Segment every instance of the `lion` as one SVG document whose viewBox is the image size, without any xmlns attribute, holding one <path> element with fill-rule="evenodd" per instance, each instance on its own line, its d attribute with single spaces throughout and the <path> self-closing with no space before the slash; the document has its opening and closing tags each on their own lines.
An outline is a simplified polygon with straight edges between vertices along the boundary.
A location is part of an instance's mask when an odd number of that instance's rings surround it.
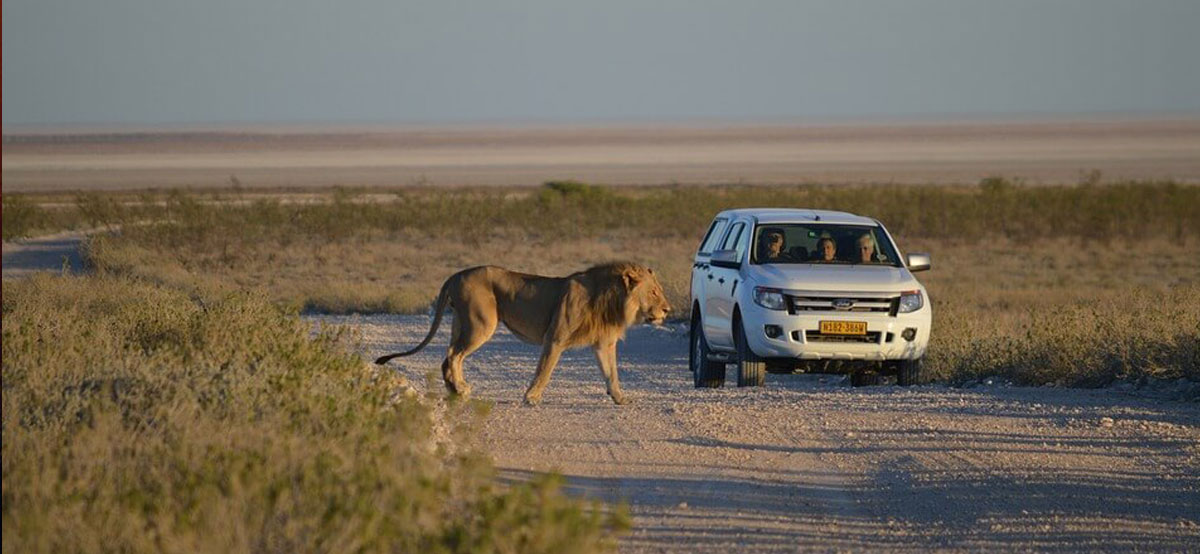
<svg viewBox="0 0 1200 554">
<path fill-rule="evenodd" d="M 564 277 L 550 277 L 520 273 L 493 266 L 476 267 L 453 274 L 443 285 L 435 302 L 435 316 L 427 336 L 413 350 L 379 357 L 375 363 L 382 365 L 394 358 L 414 354 L 430 343 L 449 304 L 454 314 L 450 343 L 442 367 L 443 380 L 449 392 L 466 397 L 471 389 L 463 377 L 462 364 L 464 359 L 490 339 L 501 321 L 520 339 L 543 347 L 535 375 L 524 396 L 526 404 L 538 405 L 562 352 L 570 348 L 591 346 L 607 385 L 607 393 L 617 405 L 628 402 L 621 391 L 616 364 L 616 343 L 623 338 L 626 328 L 639 322 L 661 324 L 672 310 L 660 284 L 651 268 L 628 262 L 618 262 L 598 266 Z"/>
</svg>

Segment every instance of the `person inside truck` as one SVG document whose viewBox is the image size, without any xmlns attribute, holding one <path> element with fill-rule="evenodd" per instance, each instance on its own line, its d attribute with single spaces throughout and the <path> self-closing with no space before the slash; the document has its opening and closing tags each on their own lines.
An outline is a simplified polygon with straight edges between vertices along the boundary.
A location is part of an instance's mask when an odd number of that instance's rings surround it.
<svg viewBox="0 0 1200 554">
<path fill-rule="evenodd" d="M 873 236 L 868 232 L 858 237 L 855 243 L 856 247 L 856 252 L 854 258 L 856 263 L 874 263 L 878 261 L 875 254 L 876 248 Z"/>
<path fill-rule="evenodd" d="M 785 235 L 783 229 L 776 227 L 767 227 L 761 232 L 758 244 L 758 257 L 759 263 L 770 263 L 782 261 L 786 256 L 785 243 Z"/>
<path fill-rule="evenodd" d="M 814 261 L 823 262 L 832 262 L 836 260 L 836 243 L 831 237 L 825 236 L 818 240 L 813 256 Z"/>
</svg>

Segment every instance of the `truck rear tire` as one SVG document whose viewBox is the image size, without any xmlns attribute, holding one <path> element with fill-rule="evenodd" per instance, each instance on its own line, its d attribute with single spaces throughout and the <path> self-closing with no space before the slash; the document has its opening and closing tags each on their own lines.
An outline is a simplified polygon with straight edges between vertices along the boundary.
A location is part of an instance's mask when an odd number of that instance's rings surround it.
<svg viewBox="0 0 1200 554">
<path fill-rule="evenodd" d="M 735 323 L 734 335 L 738 358 L 738 387 L 757 386 L 762 386 L 765 380 L 766 362 L 752 351 L 748 345 L 743 324 L 739 318 Z"/>
<path fill-rule="evenodd" d="M 690 329 L 689 365 L 694 377 L 694 384 L 696 388 L 719 388 L 723 386 L 725 379 L 725 363 L 707 360 L 711 351 L 705 338 L 698 314 L 692 317 Z"/>
</svg>

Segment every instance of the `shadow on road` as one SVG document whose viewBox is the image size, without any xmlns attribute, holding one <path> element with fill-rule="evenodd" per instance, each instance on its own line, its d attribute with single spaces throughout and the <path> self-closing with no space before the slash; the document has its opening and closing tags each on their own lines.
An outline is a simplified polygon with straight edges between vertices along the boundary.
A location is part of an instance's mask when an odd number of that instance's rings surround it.
<svg viewBox="0 0 1200 554">
<path fill-rule="evenodd" d="M 46 237 L 14 243 L 4 243 L 3 260 L 3 278 L 22 277 L 38 272 L 58 272 L 64 270 L 78 272 L 84 269 L 83 259 L 80 254 L 80 247 L 82 243 L 82 237 L 77 235 L 59 235 L 52 237 Z"/>
<path fill-rule="evenodd" d="M 1139 473 L 1082 471 L 1036 475 L 1018 482 L 988 475 L 910 475 L 882 467 L 877 473 L 844 491 L 755 478 L 715 477 L 705 474 L 665 478 L 600 477 L 567 475 L 567 490 L 574 495 L 613 503 L 628 502 L 634 514 L 636 531 L 622 542 L 629 547 L 672 550 L 718 550 L 734 543 L 745 545 L 746 535 L 752 536 L 752 550 L 772 550 L 787 546 L 826 549 L 904 549 L 947 548 L 1004 550 L 1034 547 L 1040 551 L 1062 552 L 1093 551 L 1122 552 L 1142 550 L 1193 551 L 1200 545 L 1200 531 L 1192 520 L 1200 510 L 1195 478 L 1190 484 L 1163 480 L 1151 471 Z M 509 484 L 530 479 L 538 473 L 505 468 L 499 480 Z M 1007 497 L 1008 502 L 994 502 L 998 496 Z"/>
</svg>

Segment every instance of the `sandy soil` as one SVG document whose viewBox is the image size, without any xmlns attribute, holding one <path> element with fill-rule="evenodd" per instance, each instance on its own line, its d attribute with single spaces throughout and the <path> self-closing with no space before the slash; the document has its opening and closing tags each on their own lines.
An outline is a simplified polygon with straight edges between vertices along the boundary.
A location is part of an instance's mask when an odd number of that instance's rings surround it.
<svg viewBox="0 0 1200 554">
<path fill-rule="evenodd" d="M 867 125 L 715 125 L 376 128 L 368 129 L 229 129 L 182 132 L 158 130 L 91 130 L 9 133 L 4 135 L 2 172 L 5 191 L 38 191 L 164 187 L 227 187 L 233 175 L 245 187 L 468 185 L 535 185 L 547 180 L 570 178 L 605 184 L 863 182 L 930 183 L 972 183 L 991 175 L 1019 176 L 1040 183 L 1077 182 L 1082 172 L 1098 169 L 1109 179 L 1173 178 L 1185 182 L 1200 182 L 1200 119 L 1152 120 L 1115 119 L 1000 123 L 922 123 Z"/>
<path fill-rule="evenodd" d="M 466 377 L 477 397 L 495 402 L 481 438 L 506 480 L 522 480 L 540 472 L 557 471 L 567 476 L 574 494 L 630 503 L 635 529 L 620 545 L 625 552 L 696 552 L 829 550 L 968 551 L 1195 551 L 1200 548 L 1200 404 L 1148 398 L 1133 391 L 986 386 L 967 390 L 940 386 L 851 388 L 838 376 L 769 375 L 765 388 L 694 390 L 686 366 L 686 331 L 678 326 L 664 328 L 635 327 L 618 349 L 623 387 L 635 403 L 619 407 L 611 404 L 589 351 L 574 351 L 564 357 L 540 406 L 531 408 L 520 403 L 539 351 L 502 330 L 466 363 Z M 315 317 L 327 323 L 349 323 L 361 330 L 367 358 L 415 345 L 428 329 L 425 316 Z M 423 389 L 427 372 L 437 369 L 447 338 L 445 325 L 433 347 L 391 365 Z"/>
</svg>

